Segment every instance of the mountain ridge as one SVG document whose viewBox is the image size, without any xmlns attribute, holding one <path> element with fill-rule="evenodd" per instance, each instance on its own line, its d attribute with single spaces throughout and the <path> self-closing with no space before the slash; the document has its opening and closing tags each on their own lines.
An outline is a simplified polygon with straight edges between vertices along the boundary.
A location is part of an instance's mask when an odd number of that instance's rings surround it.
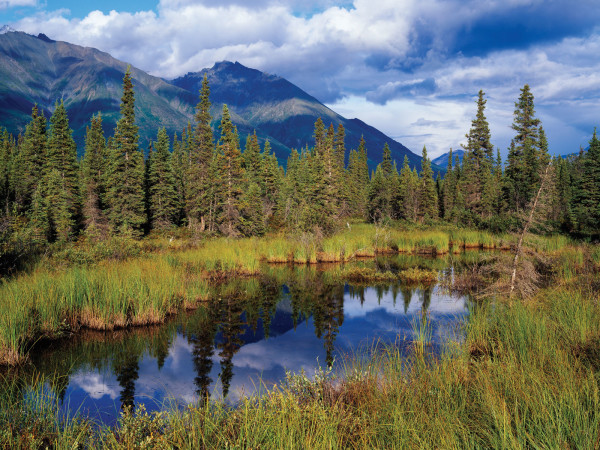
<svg viewBox="0 0 600 450">
<path fill-rule="evenodd" d="M 213 66 L 169 80 L 153 76 L 135 67 L 131 67 L 136 99 L 136 122 L 140 129 L 140 147 L 144 149 L 155 139 L 158 128 L 164 126 L 171 136 L 182 131 L 193 118 L 203 74 L 208 76 L 211 92 L 213 123 L 216 138 L 223 103 L 228 105 L 233 121 L 239 129 L 242 146 L 247 135 L 256 132 L 262 143 L 268 138 L 280 162 L 283 166 L 292 148 L 300 149 L 313 144 L 314 123 L 320 116 L 326 126 L 343 124 L 346 131 L 346 145 L 348 149 L 357 148 L 361 136 L 365 137 L 371 170 L 382 158 L 383 145 L 388 142 L 394 158 L 400 166 L 406 154 L 412 166 L 420 167 L 421 158 L 399 143 L 375 128 L 357 119 L 348 119 L 338 114 L 298 87 L 284 78 L 247 67 L 238 62 L 220 61 Z M 80 157 L 83 151 L 85 130 L 94 114 L 101 111 L 105 135 L 111 135 L 119 115 L 122 78 L 128 64 L 98 49 L 52 40 L 41 32 L 37 37 L 23 32 L 8 31 L 0 35 L 0 124 L 15 134 L 23 131 L 30 118 L 31 109 L 35 103 L 49 119 L 57 100 L 64 99 Z"/>
</svg>

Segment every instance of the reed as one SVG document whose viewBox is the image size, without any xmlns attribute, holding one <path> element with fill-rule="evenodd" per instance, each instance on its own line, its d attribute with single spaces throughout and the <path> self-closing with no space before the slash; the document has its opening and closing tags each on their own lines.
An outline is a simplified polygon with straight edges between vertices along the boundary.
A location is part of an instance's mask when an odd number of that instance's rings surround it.
<svg viewBox="0 0 600 450">
<path fill-rule="evenodd" d="M 143 408 L 124 413 L 116 427 L 96 430 L 78 418 L 63 418 L 55 407 L 45 382 L 37 385 L 23 403 L 21 387 L 0 389 L 0 445 L 7 448 L 41 446 L 64 448 L 76 446 L 122 448 L 279 448 L 286 446 L 352 448 L 597 448 L 600 425 L 600 337 L 600 297 L 594 286 L 600 281 L 597 276 L 575 274 L 573 281 L 544 289 L 527 302 L 498 300 L 473 307 L 462 328 L 462 341 L 447 346 L 437 357 L 430 351 L 435 332 L 424 314 L 413 323 L 414 337 L 411 345 L 373 346 L 368 355 L 359 354 L 347 362 L 340 373 L 324 370 L 311 379 L 304 374 L 289 375 L 286 382 L 257 397 L 243 399 L 236 408 L 230 408 L 218 401 L 193 404 L 186 408 L 173 408 L 149 415 Z M 251 282 L 242 289 L 252 290 Z M 317 270 L 309 266 L 300 270 Z M 272 270 L 287 270 L 284 266 Z"/>
</svg>

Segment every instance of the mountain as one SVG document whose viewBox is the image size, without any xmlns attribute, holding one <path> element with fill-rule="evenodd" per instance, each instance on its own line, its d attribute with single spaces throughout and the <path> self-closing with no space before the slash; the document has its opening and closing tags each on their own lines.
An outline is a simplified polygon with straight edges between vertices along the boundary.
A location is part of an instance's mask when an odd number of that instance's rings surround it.
<svg viewBox="0 0 600 450">
<path fill-rule="evenodd" d="M 101 110 L 103 118 L 105 134 L 111 134 L 118 119 L 123 77 L 127 64 L 113 58 L 108 54 L 95 49 L 54 41 L 42 34 L 36 37 L 20 32 L 8 32 L 0 35 L 0 124 L 15 134 L 24 130 L 30 118 L 32 106 L 36 103 L 49 119 L 57 99 L 63 98 L 78 147 L 79 155 L 83 153 L 85 130 L 92 115 Z M 132 67 L 136 98 L 136 119 L 140 129 L 140 144 L 144 146 L 150 138 L 155 138 L 159 126 L 164 126 L 172 132 L 181 130 L 187 123 L 192 114 L 197 97 L 162 80 Z"/>
<path fill-rule="evenodd" d="M 331 123 L 336 130 L 340 122 L 344 127 L 346 134 L 346 147 L 350 149 L 358 147 L 361 136 L 365 139 L 372 168 L 381 161 L 383 148 L 387 141 L 393 156 L 400 167 L 406 154 L 412 166 L 420 167 L 421 158 L 396 141 L 390 138 L 378 130 L 357 119 L 347 119 L 338 114 L 298 87 L 283 78 L 246 67 L 241 64 L 224 61 L 217 63 L 210 69 L 206 69 L 169 81 L 174 85 L 193 93 L 199 92 L 204 75 L 206 74 L 211 88 L 211 100 L 220 110 L 212 112 L 214 116 L 220 116 L 221 105 L 225 103 L 235 114 L 240 134 L 245 135 L 255 129 L 262 132 L 278 145 L 284 146 L 281 150 L 286 159 L 291 148 L 300 149 L 313 144 L 314 123 L 320 116 L 327 127 Z"/>
<path fill-rule="evenodd" d="M 171 136 L 182 131 L 193 118 L 203 75 L 207 74 L 210 83 L 213 121 L 216 138 L 223 102 L 228 105 L 233 122 L 237 125 L 243 147 L 247 135 L 256 131 L 261 142 L 269 139 L 280 162 L 284 164 L 292 148 L 300 149 L 313 143 L 314 124 L 318 117 L 322 118 L 326 126 L 343 124 L 346 131 L 346 145 L 348 149 L 357 148 L 361 135 L 366 140 L 371 169 L 381 160 L 383 146 L 387 142 L 394 158 L 400 167 L 406 154 L 412 166 L 420 166 L 421 158 L 375 128 L 357 119 L 345 119 L 298 87 L 283 78 L 246 67 L 236 62 L 219 62 L 211 68 L 188 74 L 174 80 L 164 80 L 132 67 L 131 71 L 136 95 L 136 121 L 140 128 L 140 147 L 147 148 L 150 139 L 155 139 L 158 128 L 164 126 Z M 50 39 L 44 33 L 37 36 L 6 30 L 0 37 L 0 124 L 14 134 L 22 132 L 29 120 L 32 108 L 35 103 L 49 119 L 57 99 L 64 98 L 79 155 L 83 154 L 85 131 L 92 115 L 101 112 L 106 136 L 112 135 L 118 117 L 123 75 L 128 65 L 99 50 Z"/>
<path fill-rule="evenodd" d="M 449 158 L 449 153 L 445 153 L 440 156 L 432 160 L 432 163 L 446 170 L 448 166 Z M 453 150 L 453 164 L 455 163 L 457 155 L 461 164 L 465 153 L 464 151 L 459 149 L 460 150 Z"/>
</svg>

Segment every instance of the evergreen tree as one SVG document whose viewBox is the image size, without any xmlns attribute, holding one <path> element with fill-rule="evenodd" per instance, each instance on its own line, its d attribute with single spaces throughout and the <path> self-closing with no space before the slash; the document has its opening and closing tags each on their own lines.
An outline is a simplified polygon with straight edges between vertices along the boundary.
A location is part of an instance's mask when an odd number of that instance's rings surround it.
<svg viewBox="0 0 600 450">
<path fill-rule="evenodd" d="M 545 157 L 540 149 L 539 138 L 539 119 L 535 118 L 534 98 L 527 83 L 521 90 L 519 100 L 515 103 L 514 120 L 512 127 L 516 132 L 509 149 L 508 162 L 505 172 L 505 184 L 504 188 L 506 200 L 509 209 L 518 211 L 524 209 L 532 196 L 540 179 L 540 173 L 543 166 Z"/>
<path fill-rule="evenodd" d="M 91 127 L 87 127 L 86 132 L 86 140 L 85 153 L 82 164 L 82 183 L 83 205 L 83 214 L 86 228 L 93 227 L 97 228 L 106 226 L 105 208 L 104 201 L 106 193 L 105 185 L 106 181 L 107 164 L 106 143 L 103 132 L 101 115 L 100 114 L 91 118 Z"/>
<path fill-rule="evenodd" d="M 217 182 L 215 170 L 216 166 L 215 157 L 216 159 L 211 122 L 212 118 L 210 114 L 210 90 L 208 80 L 205 73 L 200 92 L 200 99 L 196 108 L 194 138 L 190 151 L 190 164 L 186 176 L 186 207 L 189 223 L 192 228 L 198 226 L 200 231 L 204 231 L 207 225 L 212 230 L 214 219 L 215 198 L 216 194 L 215 186 Z"/>
<path fill-rule="evenodd" d="M 39 183 L 32 197 L 32 204 L 28 214 L 29 218 L 29 228 L 32 234 L 32 243 L 35 245 L 43 245 L 47 243 L 50 238 L 50 227 L 48 202 L 43 192 L 44 188 Z"/>
<path fill-rule="evenodd" d="M 241 198 L 241 213 L 242 211 L 240 229 L 245 236 L 262 236 L 265 232 L 265 226 L 261 198 L 261 190 L 259 186 L 256 182 L 250 182 L 248 185 Z"/>
<path fill-rule="evenodd" d="M 405 155 L 403 166 L 400 171 L 399 178 L 399 184 L 400 198 L 398 202 L 400 210 L 398 214 L 400 218 L 412 221 L 416 221 L 418 216 L 419 204 L 418 184 L 419 184 L 418 176 L 415 171 L 410 168 L 407 155 Z"/>
<path fill-rule="evenodd" d="M 426 147 L 423 147 L 422 158 L 421 171 L 419 179 L 419 187 L 418 191 L 419 203 L 419 216 L 421 220 L 426 219 L 434 219 L 438 217 L 438 201 L 433 174 L 431 167 L 431 161 L 428 159 Z"/>
<path fill-rule="evenodd" d="M 134 94 L 130 68 L 128 67 L 123 80 L 123 93 L 121 101 L 121 117 L 117 123 L 110 153 L 109 174 L 107 178 L 107 196 L 109 208 L 109 218 L 114 230 L 139 234 L 147 220 L 145 211 L 144 176 L 144 160 L 138 144 L 139 137 L 138 128 L 135 124 L 134 101 Z"/>
<path fill-rule="evenodd" d="M 46 171 L 50 171 L 55 168 L 63 180 L 64 186 L 73 203 L 76 197 L 78 176 L 77 157 L 76 145 L 72 137 L 72 131 L 69 126 L 69 122 L 66 109 L 62 100 L 55 103 L 55 110 L 50 119 L 50 130 L 45 161 Z M 74 211 L 75 205 L 73 205 L 69 208 Z"/>
<path fill-rule="evenodd" d="M 44 171 L 44 162 L 46 157 L 47 145 L 46 121 L 43 112 L 38 112 L 37 104 L 32 110 L 31 120 L 26 128 L 22 144 L 19 147 L 19 151 L 17 159 L 13 167 L 14 171 L 14 179 L 13 184 L 15 192 L 15 199 L 19 212 L 25 212 L 29 210 L 33 195 L 36 190 Z"/>
<path fill-rule="evenodd" d="M 466 152 L 463 159 L 463 175 L 460 188 L 465 197 L 465 206 L 476 218 L 488 218 L 492 215 L 493 191 L 490 185 L 492 183 L 493 147 L 490 141 L 490 135 L 489 126 L 484 113 L 486 101 L 483 97 L 484 93 L 481 89 L 478 94 L 476 118 L 472 120 L 472 127 L 467 135 L 467 143 L 464 147 Z"/>
<path fill-rule="evenodd" d="M 239 146 L 239 138 L 236 129 L 231 121 L 227 105 L 223 105 L 223 110 L 221 123 L 219 127 L 221 131 L 221 137 L 218 144 L 219 152 L 219 164 L 221 189 L 220 190 L 218 223 L 220 231 L 227 236 L 237 236 L 240 231 L 241 206 L 240 201 L 242 194 L 242 187 L 245 181 L 245 174 L 242 165 L 243 160 Z"/>
<path fill-rule="evenodd" d="M 9 207 L 11 199 L 11 187 L 10 182 L 12 169 L 11 164 L 12 160 L 15 156 L 15 145 L 13 137 L 9 134 L 7 130 L 3 129 L 0 133 L 0 217 L 9 215 Z"/>
<path fill-rule="evenodd" d="M 153 147 L 152 155 L 149 159 L 148 185 L 149 197 L 149 209 L 152 227 L 155 229 L 163 229 L 172 227 L 176 219 L 178 209 L 178 200 L 176 190 L 176 182 L 172 171 L 171 158 L 169 139 L 165 128 L 164 127 L 159 130 L 156 143 Z"/>
<path fill-rule="evenodd" d="M 580 156 L 580 174 L 575 180 L 573 191 L 573 198 L 572 202 L 575 216 L 575 226 L 577 231 L 583 234 L 594 235 L 600 233 L 600 143 L 595 130 L 589 143 L 589 147 L 588 151 Z"/>
<path fill-rule="evenodd" d="M 255 131 L 252 135 L 248 135 L 243 156 L 244 168 L 246 173 L 246 177 L 250 183 L 254 183 L 260 186 L 264 180 L 263 177 L 263 163 L 260 152 L 260 147 Z"/>
<path fill-rule="evenodd" d="M 449 221 L 455 221 L 456 217 L 456 208 L 455 208 L 457 192 L 457 180 L 453 165 L 453 150 L 450 148 L 448 160 L 447 172 L 444 179 L 443 190 L 443 194 L 441 202 L 443 204 L 444 218 Z"/>
<path fill-rule="evenodd" d="M 368 208 L 369 220 L 376 223 L 389 218 L 390 205 L 388 180 L 387 180 L 382 167 L 382 164 L 378 164 L 377 168 L 371 177 L 371 181 L 369 186 L 368 201 Z"/>
<path fill-rule="evenodd" d="M 391 152 L 389 146 L 386 141 L 384 146 L 383 153 L 383 159 L 381 164 L 382 166 L 382 170 L 385 177 L 390 177 L 392 174 L 392 163 Z"/>
<path fill-rule="evenodd" d="M 46 202 L 48 209 L 48 214 L 50 229 L 50 241 L 67 242 L 74 235 L 75 227 L 75 222 L 71 210 L 71 195 L 69 190 L 70 186 L 68 185 L 66 180 L 56 168 L 53 168 L 45 177 L 44 183 Z"/>
<path fill-rule="evenodd" d="M 261 154 L 262 174 L 260 181 L 261 192 L 263 204 L 263 213 L 266 221 L 270 220 L 276 212 L 277 205 L 282 182 L 282 174 L 275 154 L 271 153 L 271 148 L 268 139 L 265 143 L 263 153 Z"/>
</svg>

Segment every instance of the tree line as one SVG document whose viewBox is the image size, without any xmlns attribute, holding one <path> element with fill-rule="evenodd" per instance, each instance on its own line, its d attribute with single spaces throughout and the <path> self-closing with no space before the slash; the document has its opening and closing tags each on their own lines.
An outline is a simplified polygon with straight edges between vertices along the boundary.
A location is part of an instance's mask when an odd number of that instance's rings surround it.
<svg viewBox="0 0 600 450">
<path fill-rule="evenodd" d="M 112 136 L 105 138 L 101 114 L 92 117 L 86 133 L 84 157 L 79 161 L 63 100 L 57 102 L 49 123 L 35 105 L 25 131 L 15 138 L 4 129 L 0 134 L 0 242 L 5 253 L 18 243 L 44 247 L 47 243 L 72 241 L 83 235 L 101 238 L 113 235 L 140 236 L 154 230 L 168 230 L 185 225 L 191 232 L 237 236 L 261 236 L 270 228 L 329 233 L 349 218 L 361 218 L 373 222 L 396 220 L 427 222 L 439 220 L 497 231 L 516 229 L 545 172 L 549 182 L 545 200 L 545 218 L 539 225 L 545 230 L 556 230 L 588 236 L 598 236 L 600 224 L 600 143 L 594 130 L 589 149 L 567 159 L 549 157 L 545 131 L 535 114 L 534 98 L 527 84 L 515 105 L 512 140 L 505 166 L 491 143 L 491 135 L 485 113 L 485 94 L 479 90 L 476 115 L 466 136 L 465 153 L 462 164 L 450 154 L 446 175 L 435 177 L 425 146 L 420 171 L 410 167 L 406 156 L 399 170 L 386 143 L 382 162 L 369 174 L 366 143 L 362 138 L 358 148 L 347 152 L 343 125 L 326 127 L 321 118 L 314 124 L 314 146 L 291 151 L 284 171 L 266 140 L 262 147 L 255 133 L 247 137 L 243 153 L 227 105 L 223 106 L 217 141 L 213 136 L 209 83 L 204 77 L 193 124 L 171 139 L 162 127 L 144 155 L 135 121 L 133 85 L 129 68 L 124 77 L 119 120 Z"/>
</svg>

